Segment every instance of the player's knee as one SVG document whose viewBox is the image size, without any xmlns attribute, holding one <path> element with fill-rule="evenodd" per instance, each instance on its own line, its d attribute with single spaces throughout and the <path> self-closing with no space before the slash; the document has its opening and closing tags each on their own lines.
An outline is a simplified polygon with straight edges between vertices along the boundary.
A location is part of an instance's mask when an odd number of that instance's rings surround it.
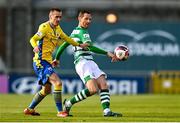
<svg viewBox="0 0 180 123">
<path fill-rule="evenodd" d="M 51 93 L 51 84 L 47 83 L 45 86 L 44 90 L 45 89 L 46 96 L 47 95 Z"/>
<path fill-rule="evenodd" d="M 46 89 L 42 89 L 41 88 L 40 93 L 45 96 L 51 93 L 51 88 L 47 88 Z"/>
<path fill-rule="evenodd" d="M 58 80 L 55 84 L 56 86 L 61 87 L 62 85 L 63 84 L 59 81 Z"/>
<path fill-rule="evenodd" d="M 62 90 L 62 83 L 60 81 L 56 81 L 58 82 L 54 83 L 54 90 Z"/>
<path fill-rule="evenodd" d="M 98 91 L 98 89 L 96 88 L 93 88 L 89 89 L 90 94 L 93 95 L 97 93 Z"/>
<path fill-rule="evenodd" d="M 99 89 L 108 89 L 108 84 L 105 82 L 104 81 L 101 85 L 101 88 Z"/>
<path fill-rule="evenodd" d="M 51 93 L 51 88 L 49 88 L 45 90 L 45 94 L 47 95 Z"/>
</svg>

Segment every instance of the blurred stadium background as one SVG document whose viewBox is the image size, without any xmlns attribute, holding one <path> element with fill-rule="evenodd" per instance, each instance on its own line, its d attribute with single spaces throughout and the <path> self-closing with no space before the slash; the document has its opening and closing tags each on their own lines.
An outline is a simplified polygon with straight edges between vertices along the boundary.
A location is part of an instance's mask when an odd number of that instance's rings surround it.
<svg viewBox="0 0 180 123">
<path fill-rule="evenodd" d="M 0 64 L 0 93 L 33 93 L 38 89 L 35 82 L 36 78 L 32 69 L 32 61 L 33 53 L 29 41 L 30 37 L 37 31 L 39 24 L 47 20 L 48 18 L 48 12 L 51 7 L 57 7 L 63 9 L 63 18 L 60 24 L 64 31 L 69 35 L 77 23 L 76 17 L 78 10 L 83 9 L 91 10 L 93 15 L 93 21 L 89 31 L 96 46 L 112 51 L 117 45 L 122 44 L 127 45 L 130 49 L 130 55 L 129 60 L 112 64 L 109 59 L 103 56 L 95 56 L 95 59 L 100 66 L 100 68 L 108 74 L 108 80 L 112 94 L 142 94 L 147 93 L 180 94 L 180 0 L 100 0 L 0 0 Z M 64 83 L 64 93 L 75 93 L 82 89 L 83 85 L 79 78 L 74 71 L 73 59 L 71 49 L 67 49 L 62 57 L 60 66 L 57 70 Z"/>
</svg>

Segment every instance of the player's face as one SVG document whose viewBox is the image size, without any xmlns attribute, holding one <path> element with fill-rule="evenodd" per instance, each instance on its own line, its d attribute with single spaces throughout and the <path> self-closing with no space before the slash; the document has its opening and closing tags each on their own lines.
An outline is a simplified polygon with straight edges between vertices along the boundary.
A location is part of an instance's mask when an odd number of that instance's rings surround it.
<svg viewBox="0 0 180 123">
<path fill-rule="evenodd" d="M 80 26 L 84 28 L 88 28 L 91 22 L 92 18 L 91 14 L 85 13 L 84 14 L 84 15 L 80 17 L 79 18 L 79 22 Z"/>
<path fill-rule="evenodd" d="M 62 12 L 54 11 L 50 13 L 49 18 L 50 16 L 50 21 L 54 26 L 58 26 L 62 17 Z"/>
</svg>

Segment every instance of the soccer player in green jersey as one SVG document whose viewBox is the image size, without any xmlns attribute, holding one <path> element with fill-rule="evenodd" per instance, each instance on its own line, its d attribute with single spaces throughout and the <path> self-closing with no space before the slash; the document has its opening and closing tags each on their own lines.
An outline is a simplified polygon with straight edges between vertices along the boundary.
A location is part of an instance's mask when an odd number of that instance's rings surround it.
<svg viewBox="0 0 180 123">
<path fill-rule="evenodd" d="M 116 57 L 113 53 L 103 50 L 92 45 L 92 40 L 91 42 L 90 36 L 87 30 L 91 22 L 92 16 L 91 18 L 91 13 L 88 11 L 80 11 L 78 18 L 79 22 L 79 25 L 73 31 L 71 35 L 71 39 L 72 38 L 79 43 L 88 43 L 89 45 L 88 49 L 83 49 L 79 47 L 74 46 L 74 62 L 76 71 L 85 85 L 87 87 L 86 88 L 78 93 L 68 100 L 64 99 L 64 111 L 65 111 L 69 114 L 71 108 L 74 104 L 79 102 L 87 98 L 88 97 L 93 95 L 99 92 L 100 96 L 101 103 L 103 110 L 103 115 L 107 117 L 118 117 L 122 116 L 122 114 L 113 112 L 110 110 L 110 95 L 106 79 L 106 75 L 98 66 L 93 60 L 92 52 L 100 54 L 106 55 L 111 58 L 112 58 L 112 61 L 117 61 Z M 57 53 L 56 52 L 56 57 L 54 61 L 54 65 L 57 65 L 60 56 L 63 51 L 69 44 L 65 42 L 64 44 L 59 47 Z"/>
</svg>

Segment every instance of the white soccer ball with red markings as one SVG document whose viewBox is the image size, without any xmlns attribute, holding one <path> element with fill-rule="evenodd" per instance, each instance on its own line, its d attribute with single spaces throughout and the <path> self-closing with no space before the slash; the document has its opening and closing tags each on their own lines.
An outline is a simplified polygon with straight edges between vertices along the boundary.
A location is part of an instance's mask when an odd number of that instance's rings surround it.
<svg viewBox="0 0 180 123">
<path fill-rule="evenodd" d="M 119 60 L 127 60 L 129 56 L 129 51 L 128 47 L 124 45 L 119 45 L 121 46 L 116 47 L 114 51 L 114 53 Z"/>
</svg>

